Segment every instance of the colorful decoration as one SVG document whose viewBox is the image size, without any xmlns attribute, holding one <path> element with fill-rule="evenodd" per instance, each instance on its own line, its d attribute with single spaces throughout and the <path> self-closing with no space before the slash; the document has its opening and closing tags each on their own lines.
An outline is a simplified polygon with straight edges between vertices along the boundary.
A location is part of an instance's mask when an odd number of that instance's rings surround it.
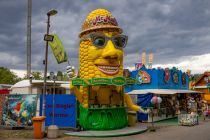
<svg viewBox="0 0 210 140">
<path fill-rule="evenodd" d="M 6 95 L 0 95 L 0 126 L 2 124 L 3 118 L 2 119 L 3 115 L 3 110 L 4 106 L 7 106 L 6 102 L 8 101 L 8 96 Z"/>
<path fill-rule="evenodd" d="M 116 29 L 118 33 L 122 33 L 123 31 L 118 25 L 118 24 L 115 18 L 109 11 L 102 9 L 98 9 L 93 11 L 87 16 L 87 17 L 84 23 L 82 28 L 82 32 L 80 33 L 80 37 L 86 33 L 86 32 L 91 31 L 98 29 Z"/>
<path fill-rule="evenodd" d="M 160 103 L 162 102 L 162 98 L 160 97 L 158 97 L 158 99 L 157 103 L 161 104 Z"/>
<path fill-rule="evenodd" d="M 158 104 L 156 103 L 160 104 L 162 102 L 162 98 L 161 97 L 153 96 L 151 100 L 152 105 L 153 104 Z"/>
<path fill-rule="evenodd" d="M 128 69 L 124 69 L 123 71 L 123 75 L 125 78 L 129 78 L 130 76 L 130 71 Z"/>
<path fill-rule="evenodd" d="M 153 96 L 151 100 L 151 103 L 154 104 L 158 103 L 158 97 L 157 96 Z"/>
<path fill-rule="evenodd" d="M 173 72 L 173 76 L 172 74 L 173 77 L 172 78 L 174 83 L 177 84 L 178 84 L 179 80 L 179 76 L 177 71 Z"/>
<path fill-rule="evenodd" d="M 143 64 L 141 62 L 137 62 L 136 64 L 135 62 L 135 70 L 138 70 L 142 68 Z"/>
<path fill-rule="evenodd" d="M 210 76 L 206 77 L 205 76 L 204 80 L 207 84 L 207 86 L 209 82 L 210 84 Z"/>
<path fill-rule="evenodd" d="M 112 117 L 112 121 L 115 122 L 118 120 L 117 115 L 115 118 L 114 112 L 122 112 L 121 115 L 126 117 L 125 107 L 122 106 L 122 101 L 118 101 L 114 103 L 114 99 L 122 100 L 122 91 L 125 80 L 122 78 L 113 79 L 116 77 L 123 77 L 123 48 L 126 44 L 127 38 L 119 34 L 122 33 L 122 29 L 118 25 L 116 20 L 108 10 L 102 9 L 98 9 L 91 12 L 87 17 L 83 25 L 80 35 L 81 40 L 80 45 L 79 55 L 80 63 L 80 78 L 88 85 L 80 86 L 79 90 L 76 94 L 77 98 L 80 103 L 80 117 L 79 115 L 80 124 L 84 129 L 88 129 L 103 130 L 120 128 L 124 127 L 128 120 L 124 119 L 122 124 L 122 122 L 112 126 L 107 125 L 103 125 L 107 119 L 108 116 Z M 116 104 L 124 108 L 117 108 L 107 109 L 110 104 Z M 119 46 L 114 42 L 110 41 L 111 40 L 121 41 L 123 45 Z M 99 109 L 92 109 L 92 107 L 96 107 Z M 98 118 L 94 117 L 96 116 L 101 116 Z M 113 37 L 113 34 L 118 35 Z M 93 88 L 89 88 L 90 85 Z"/>
<path fill-rule="evenodd" d="M 186 73 L 182 73 L 182 78 L 181 76 L 182 80 L 182 85 L 186 85 L 186 75 L 187 77 Z"/>
<path fill-rule="evenodd" d="M 1 125 L 11 126 L 15 127 L 20 126 L 32 126 L 32 117 L 34 117 L 36 112 L 37 100 L 37 95 L 7 95 L 7 100 L 5 101 L 5 105 L 3 108 L 3 117 L 1 123 Z"/>
<path fill-rule="evenodd" d="M 137 81 L 139 82 L 139 84 L 145 83 L 143 84 L 150 83 L 151 79 L 149 74 L 145 71 L 140 70 L 138 73 L 137 77 Z"/>
<path fill-rule="evenodd" d="M 169 68 L 165 68 L 164 73 L 164 82 L 167 83 L 169 82 L 170 78 L 170 72 Z"/>
<path fill-rule="evenodd" d="M 52 37 L 53 35 L 53 41 L 49 41 L 49 44 L 56 59 L 58 64 L 65 62 L 67 62 L 68 56 L 67 58 L 67 54 L 61 41 L 57 35 L 55 34 L 51 34 Z"/>
<path fill-rule="evenodd" d="M 148 69 L 152 69 L 153 60 L 154 56 L 153 53 L 149 53 L 149 60 L 148 65 Z"/>
<path fill-rule="evenodd" d="M 82 30 L 79 36 L 80 38 L 79 59 L 80 63 L 80 67 L 79 71 L 80 77 L 72 80 L 72 85 L 70 85 L 70 89 L 74 92 L 80 104 L 78 110 L 79 108 L 79 125 L 85 129 L 94 130 L 106 130 L 122 128 L 127 126 L 127 116 L 125 103 L 131 110 L 139 111 L 141 108 L 133 104 L 129 96 L 123 93 L 124 85 L 132 81 L 131 79 L 123 77 L 123 49 L 126 45 L 127 41 L 127 36 L 121 34 L 123 30 L 119 27 L 117 22 L 114 16 L 108 11 L 104 9 L 96 9 L 89 14 L 86 19 L 83 25 Z M 145 77 L 145 75 L 142 75 L 145 82 L 149 81 Z"/>
</svg>

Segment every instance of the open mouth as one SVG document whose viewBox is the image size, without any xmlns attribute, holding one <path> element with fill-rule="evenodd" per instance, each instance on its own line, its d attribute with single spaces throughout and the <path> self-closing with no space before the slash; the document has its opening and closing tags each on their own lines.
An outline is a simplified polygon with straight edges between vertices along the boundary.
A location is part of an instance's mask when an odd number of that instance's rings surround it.
<svg viewBox="0 0 210 140">
<path fill-rule="evenodd" d="M 114 75 L 118 73 L 119 71 L 119 65 L 97 65 L 99 64 L 96 65 L 99 70 L 104 73 L 110 75 Z"/>
</svg>

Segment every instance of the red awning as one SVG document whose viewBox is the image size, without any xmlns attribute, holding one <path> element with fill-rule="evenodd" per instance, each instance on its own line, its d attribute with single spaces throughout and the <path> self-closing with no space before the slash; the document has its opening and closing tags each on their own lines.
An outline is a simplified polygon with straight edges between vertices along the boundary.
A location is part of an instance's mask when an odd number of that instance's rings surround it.
<svg viewBox="0 0 210 140">
<path fill-rule="evenodd" d="M 0 94 L 9 94 L 10 90 L 6 89 L 0 89 Z"/>
</svg>

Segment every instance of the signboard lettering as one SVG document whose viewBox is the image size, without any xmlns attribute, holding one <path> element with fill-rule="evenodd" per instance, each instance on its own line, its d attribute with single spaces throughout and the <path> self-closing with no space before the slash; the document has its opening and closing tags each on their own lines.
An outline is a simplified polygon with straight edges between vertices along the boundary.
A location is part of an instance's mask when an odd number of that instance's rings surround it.
<svg viewBox="0 0 210 140">
<path fill-rule="evenodd" d="M 46 121 L 45 119 L 46 126 L 52 125 L 53 114 L 54 116 L 54 121 L 55 125 L 59 126 L 60 127 L 76 127 L 76 97 L 73 95 L 69 95 L 65 94 L 61 95 L 62 94 L 54 95 L 54 102 L 55 100 L 54 109 L 54 115 L 53 112 L 53 96 L 52 94 L 48 94 L 47 96 L 46 94 Z"/>
</svg>

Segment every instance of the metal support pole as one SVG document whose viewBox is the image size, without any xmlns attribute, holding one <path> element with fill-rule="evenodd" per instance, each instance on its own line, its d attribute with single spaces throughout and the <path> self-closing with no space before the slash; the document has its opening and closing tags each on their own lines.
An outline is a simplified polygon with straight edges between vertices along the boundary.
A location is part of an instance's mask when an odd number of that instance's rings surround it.
<svg viewBox="0 0 210 140">
<path fill-rule="evenodd" d="M 32 0 L 28 0 L 28 9 L 27 24 L 27 77 L 28 79 L 31 73 L 31 20 L 32 6 Z"/>
<path fill-rule="evenodd" d="M 54 80 L 53 89 L 53 116 L 51 117 L 53 117 L 52 121 L 52 125 L 54 125 L 54 118 L 55 114 L 54 116 L 55 110 L 55 80 L 56 80 L 54 75 L 53 80 Z"/>
<path fill-rule="evenodd" d="M 45 103 L 46 103 L 45 99 L 47 84 L 46 86 L 47 82 L 46 84 L 47 75 L 47 71 L 48 57 L 48 40 L 46 40 L 46 44 L 45 57 L 45 61 L 44 65 L 45 63 L 44 76 L 44 84 L 43 95 L 42 93 L 43 97 L 43 99 L 42 97 L 43 101 L 42 116 L 46 115 L 45 114 Z M 50 15 L 46 15 L 48 16 L 47 25 L 47 35 L 49 35 L 50 21 Z"/>
<path fill-rule="evenodd" d="M 151 110 L 152 120 L 151 124 L 152 122 L 152 127 L 151 125 L 150 131 L 155 131 L 154 122 L 154 112 L 152 111 L 154 111 L 152 107 Z"/>
</svg>

